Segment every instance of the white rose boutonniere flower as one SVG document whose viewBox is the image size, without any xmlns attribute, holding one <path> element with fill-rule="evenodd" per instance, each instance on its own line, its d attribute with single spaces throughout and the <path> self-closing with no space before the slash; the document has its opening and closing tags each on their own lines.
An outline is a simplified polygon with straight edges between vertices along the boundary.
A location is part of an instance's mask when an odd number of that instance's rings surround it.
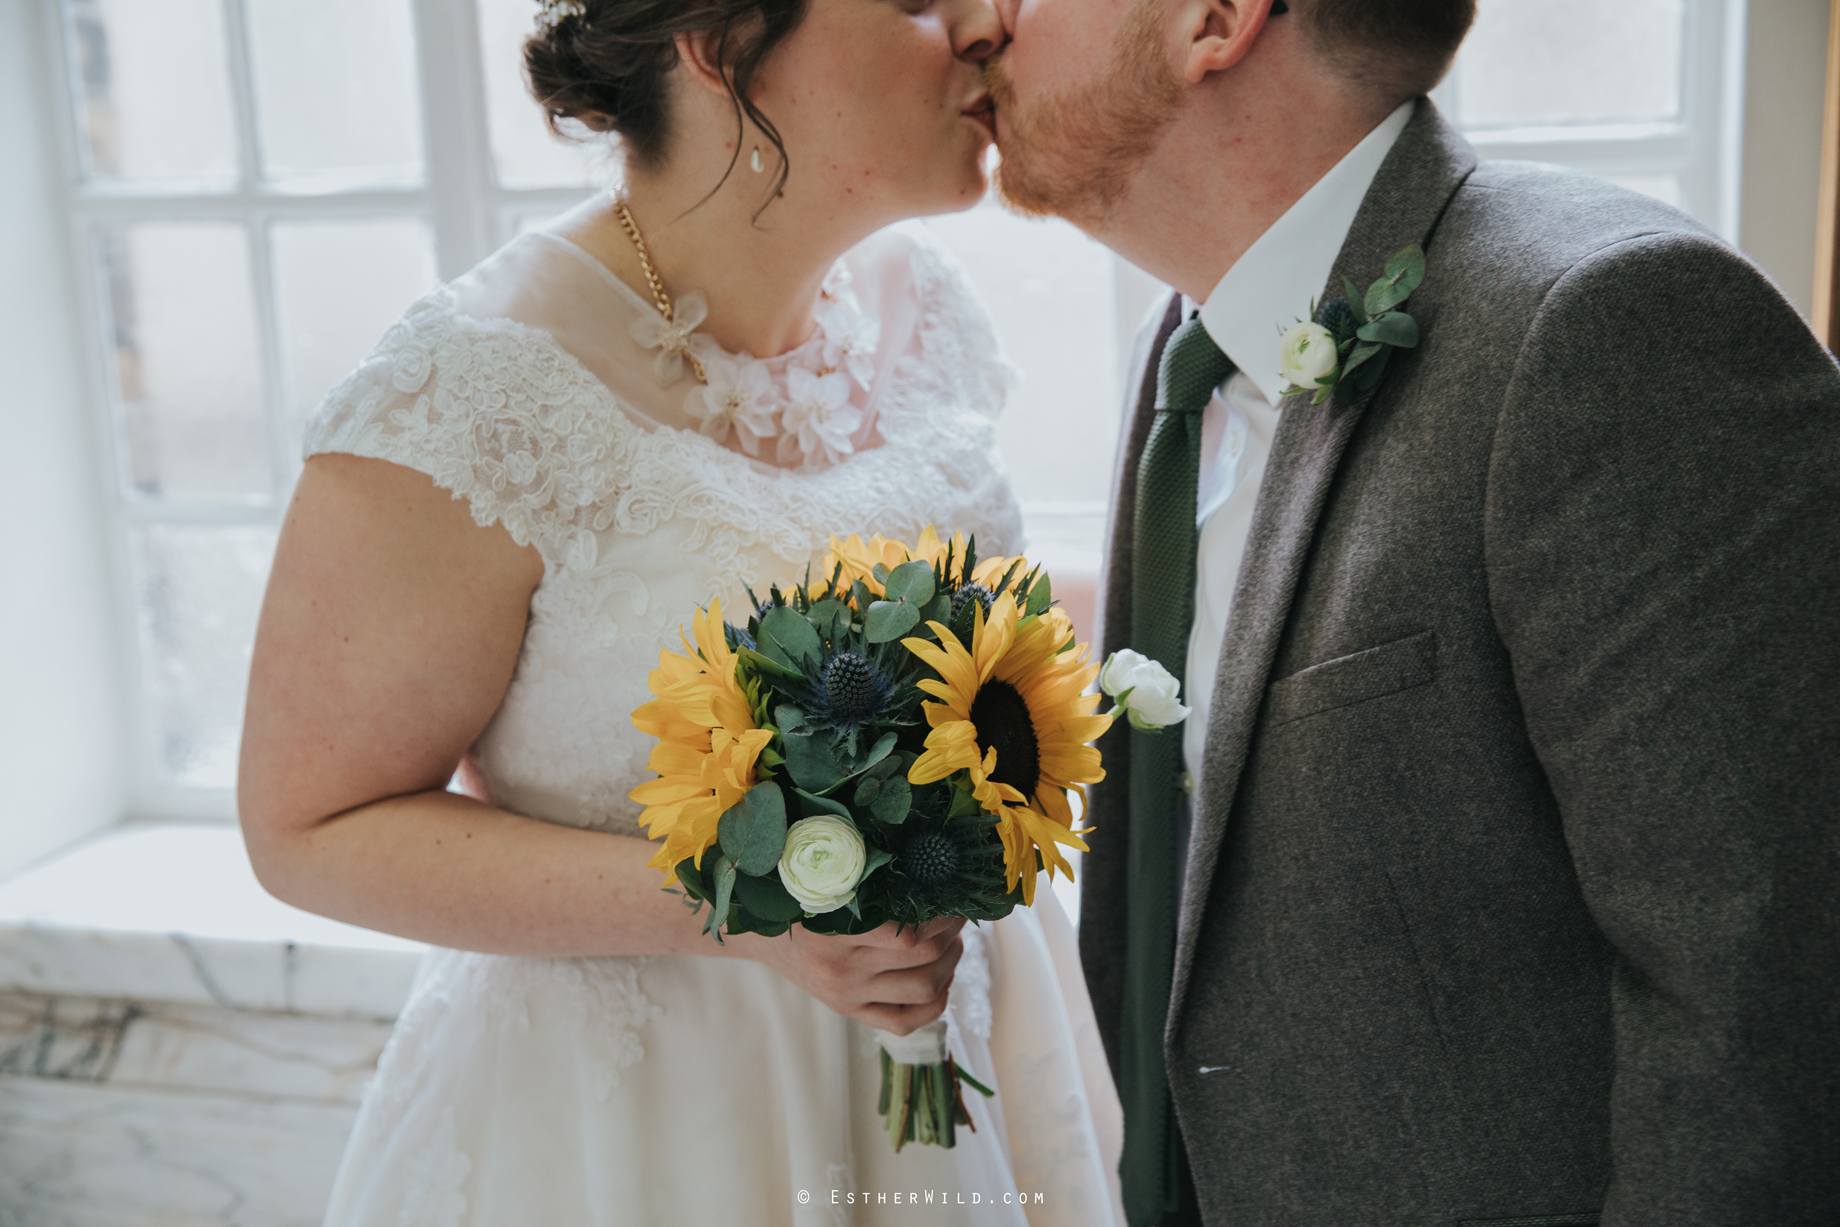
<svg viewBox="0 0 1840 1227">
<path fill-rule="evenodd" d="M 1152 733 L 1182 722 L 1191 714 L 1191 709 L 1179 702 L 1180 683 L 1162 664 L 1130 649 L 1122 649 L 1110 655 L 1100 671 L 1099 682 L 1102 690 L 1118 704 L 1111 715 L 1122 710 L 1134 728 Z"/>
<path fill-rule="evenodd" d="M 1334 335 L 1321 324 L 1305 321 L 1294 325 L 1283 334 L 1280 341 L 1280 374 L 1292 384 L 1301 388 L 1315 388 L 1321 377 L 1334 373 L 1339 365 L 1339 356 Z"/>
<path fill-rule="evenodd" d="M 818 915 L 850 904 L 867 865 L 867 852 L 861 833 L 849 819 L 822 813 L 796 821 L 787 830 L 779 865 L 780 881 L 808 915 Z"/>
<path fill-rule="evenodd" d="M 1347 382 L 1356 394 L 1366 392 L 1378 382 L 1394 350 L 1415 348 L 1419 341 L 1419 325 L 1402 307 L 1425 278 L 1426 264 L 1423 249 L 1415 243 L 1395 253 L 1386 263 L 1381 277 L 1363 294 L 1345 277 L 1344 286 L 1347 296 L 1312 305 L 1310 317 L 1284 331 L 1280 340 L 1280 375 L 1288 382 L 1282 394 L 1313 393 L 1312 404 L 1320 404 Z"/>
</svg>

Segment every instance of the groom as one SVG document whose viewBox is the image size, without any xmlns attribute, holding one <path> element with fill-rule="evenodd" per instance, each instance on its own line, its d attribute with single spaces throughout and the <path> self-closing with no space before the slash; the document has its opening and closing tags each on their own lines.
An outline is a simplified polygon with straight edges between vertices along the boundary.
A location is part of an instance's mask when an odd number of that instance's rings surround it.
<svg viewBox="0 0 1840 1227">
<path fill-rule="evenodd" d="M 1004 195 L 1022 210 L 1063 215 L 1178 291 L 1145 329 L 1134 363 L 1102 598 L 1104 651 L 1134 647 L 1185 679 L 1188 725 L 1155 735 L 1117 724 L 1105 743 L 1109 779 L 1092 796 L 1080 939 L 1092 995 L 1125 1108 L 1124 1196 L 1131 1225 L 1371 1227 L 1832 1227 L 1840 1208 L 1840 370 L 1762 273 L 1682 214 L 1579 174 L 1516 163 L 1482 163 L 1424 96 L 1447 68 L 1474 14 L 1471 0 L 1001 0 L 1012 41 L 992 68 Z M 1346 338 L 1365 318 L 1378 329 L 1344 350 L 1292 334 L 1285 391 L 1279 334 L 1352 284 L 1356 300 L 1318 316 Z"/>
</svg>

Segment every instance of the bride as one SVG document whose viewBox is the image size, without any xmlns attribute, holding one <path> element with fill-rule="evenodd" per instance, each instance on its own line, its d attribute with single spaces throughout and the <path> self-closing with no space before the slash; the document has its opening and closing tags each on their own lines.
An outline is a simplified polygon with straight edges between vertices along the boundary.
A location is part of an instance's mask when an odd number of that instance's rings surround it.
<svg viewBox="0 0 1840 1227">
<path fill-rule="evenodd" d="M 1118 1223 L 1119 1113 L 1066 921 L 1048 890 L 1001 922 L 843 937 L 738 935 L 719 947 L 662 882 L 636 819 L 652 740 L 631 727 L 652 667 L 694 607 L 800 575 L 835 532 L 913 538 L 927 525 L 976 533 L 982 553 L 1016 552 L 1021 519 L 991 438 L 1010 375 L 961 270 L 920 228 L 891 222 L 970 206 L 982 196 L 990 120 L 979 64 L 1005 37 L 990 0 L 549 0 L 525 54 L 539 103 L 619 141 L 624 186 L 521 238 L 416 303 L 316 414 L 271 576 L 252 671 L 239 784 L 250 859 L 267 888 L 298 907 L 431 944 L 366 1097 L 332 1194 L 329 1225 L 946 1223 L 1080 1225 Z M 945 1013 L 953 1056 L 997 1096 L 967 1096 L 974 1127 L 953 1149 L 890 1146 L 875 1108 L 881 1073 L 870 1027 L 905 1033 Z"/>
</svg>

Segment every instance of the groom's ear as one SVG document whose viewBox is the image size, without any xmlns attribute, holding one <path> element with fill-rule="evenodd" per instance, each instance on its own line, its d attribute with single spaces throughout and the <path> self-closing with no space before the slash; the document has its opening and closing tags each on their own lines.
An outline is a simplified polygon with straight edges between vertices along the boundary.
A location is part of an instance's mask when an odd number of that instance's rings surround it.
<svg viewBox="0 0 1840 1227">
<path fill-rule="evenodd" d="M 1173 28 L 1183 61 L 1181 72 L 1189 85 L 1199 84 L 1208 74 L 1231 68 L 1243 59 L 1255 43 L 1274 7 L 1272 0 L 1176 0 Z"/>
</svg>

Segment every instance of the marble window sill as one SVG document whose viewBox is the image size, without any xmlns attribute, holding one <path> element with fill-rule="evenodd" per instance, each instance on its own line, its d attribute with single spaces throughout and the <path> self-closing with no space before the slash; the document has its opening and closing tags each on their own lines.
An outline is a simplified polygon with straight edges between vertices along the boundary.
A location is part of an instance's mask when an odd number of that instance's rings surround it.
<svg viewBox="0 0 1840 1227">
<path fill-rule="evenodd" d="M 256 882 L 235 827 L 132 823 L 111 828 L 52 859 L 0 882 L 0 991 L 391 1020 L 407 996 L 422 945 L 311 915 L 275 900 Z"/>
</svg>

